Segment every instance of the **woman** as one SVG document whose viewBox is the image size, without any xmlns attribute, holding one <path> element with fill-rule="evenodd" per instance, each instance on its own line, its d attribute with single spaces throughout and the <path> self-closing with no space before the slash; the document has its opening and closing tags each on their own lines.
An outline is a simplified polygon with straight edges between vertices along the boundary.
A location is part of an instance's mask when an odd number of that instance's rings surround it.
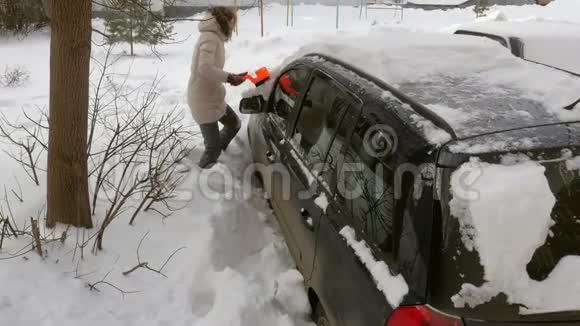
<svg viewBox="0 0 580 326">
<path fill-rule="evenodd" d="M 191 73 L 188 86 L 188 103 L 194 119 L 200 126 L 201 132 L 204 139 L 205 150 L 199 162 L 201 168 L 210 168 L 217 162 L 222 150 L 226 149 L 241 127 L 241 121 L 231 107 L 225 103 L 226 92 L 223 83 L 228 83 L 236 87 L 244 82 L 243 74 L 231 74 L 224 71 L 225 55 L 224 43 L 230 39 L 236 22 L 236 17 L 233 10 L 223 7 L 214 7 L 209 10 L 210 15 L 204 20 L 199 23 L 199 30 L 201 34 L 196 44 L 192 60 Z M 218 121 L 225 127 L 219 131 Z"/>
</svg>

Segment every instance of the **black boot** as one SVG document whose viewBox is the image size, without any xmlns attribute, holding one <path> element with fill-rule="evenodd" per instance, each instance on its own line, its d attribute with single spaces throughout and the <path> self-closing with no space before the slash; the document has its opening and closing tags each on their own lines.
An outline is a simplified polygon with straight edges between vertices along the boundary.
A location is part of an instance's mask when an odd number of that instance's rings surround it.
<svg viewBox="0 0 580 326">
<path fill-rule="evenodd" d="M 241 122 L 239 118 L 230 106 L 227 106 L 225 115 L 219 120 L 224 126 L 220 133 L 220 149 L 225 151 L 233 139 L 234 139 L 241 127 Z"/>
<path fill-rule="evenodd" d="M 231 142 L 235 137 L 241 128 L 241 126 L 238 126 L 238 127 L 234 129 L 226 128 L 224 127 L 220 132 L 220 144 L 221 150 L 226 151 L 227 148 Z"/>
<path fill-rule="evenodd" d="M 201 124 L 200 129 L 204 140 L 205 150 L 198 164 L 200 168 L 204 169 L 208 169 L 212 167 L 216 164 L 219 157 L 221 153 L 220 140 L 220 136 L 219 127 L 216 121 L 215 123 Z"/>
<path fill-rule="evenodd" d="M 217 162 L 217 157 L 206 151 L 205 151 L 199 161 L 198 166 L 203 169 L 209 169 L 213 167 Z"/>
</svg>

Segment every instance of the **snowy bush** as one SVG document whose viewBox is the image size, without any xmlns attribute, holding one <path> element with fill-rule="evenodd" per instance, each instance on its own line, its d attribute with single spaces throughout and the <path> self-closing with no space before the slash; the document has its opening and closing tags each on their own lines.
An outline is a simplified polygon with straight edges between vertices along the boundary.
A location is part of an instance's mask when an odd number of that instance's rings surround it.
<svg viewBox="0 0 580 326">
<path fill-rule="evenodd" d="M 490 7 L 488 0 L 478 0 L 475 5 L 474 9 L 473 9 L 476 14 L 477 19 L 478 18 L 481 17 L 486 16 L 487 11 L 489 11 Z"/>
<path fill-rule="evenodd" d="M 20 66 L 11 67 L 7 66 L 2 74 L 0 74 L 0 87 L 6 87 L 13 88 L 22 86 L 29 79 L 30 75 L 29 71 L 25 68 Z"/>
</svg>

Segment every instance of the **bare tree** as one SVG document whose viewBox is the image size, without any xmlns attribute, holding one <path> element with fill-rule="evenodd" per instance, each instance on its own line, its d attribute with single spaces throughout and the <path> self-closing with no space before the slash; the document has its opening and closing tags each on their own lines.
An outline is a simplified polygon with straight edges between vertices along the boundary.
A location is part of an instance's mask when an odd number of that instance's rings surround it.
<svg viewBox="0 0 580 326">
<path fill-rule="evenodd" d="M 58 222 L 75 226 L 91 228 L 93 224 L 91 220 L 88 181 L 87 154 L 86 150 L 87 142 L 91 37 L 91 0 L 50 1 L 51 37 L 50 64 L 50 86 L 49 131 L 47 190 L 47 226 L 52 227 Z"/>
</svg>

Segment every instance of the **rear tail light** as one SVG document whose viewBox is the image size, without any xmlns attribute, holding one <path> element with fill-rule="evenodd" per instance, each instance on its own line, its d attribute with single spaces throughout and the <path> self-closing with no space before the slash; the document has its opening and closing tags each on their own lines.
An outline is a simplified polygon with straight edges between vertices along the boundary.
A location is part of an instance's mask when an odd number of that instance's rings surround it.
<svg viewBox="0 0 580 326">
<path fill-rule="evenodd" d="M 387 326 L 463 326 L 461 319 L 443 314 L 432 309 L 429 306 L 421 305 L 419 306 L 402 306 L 396 309 L 392 314 L 387 323 Z"/>
</svg>

